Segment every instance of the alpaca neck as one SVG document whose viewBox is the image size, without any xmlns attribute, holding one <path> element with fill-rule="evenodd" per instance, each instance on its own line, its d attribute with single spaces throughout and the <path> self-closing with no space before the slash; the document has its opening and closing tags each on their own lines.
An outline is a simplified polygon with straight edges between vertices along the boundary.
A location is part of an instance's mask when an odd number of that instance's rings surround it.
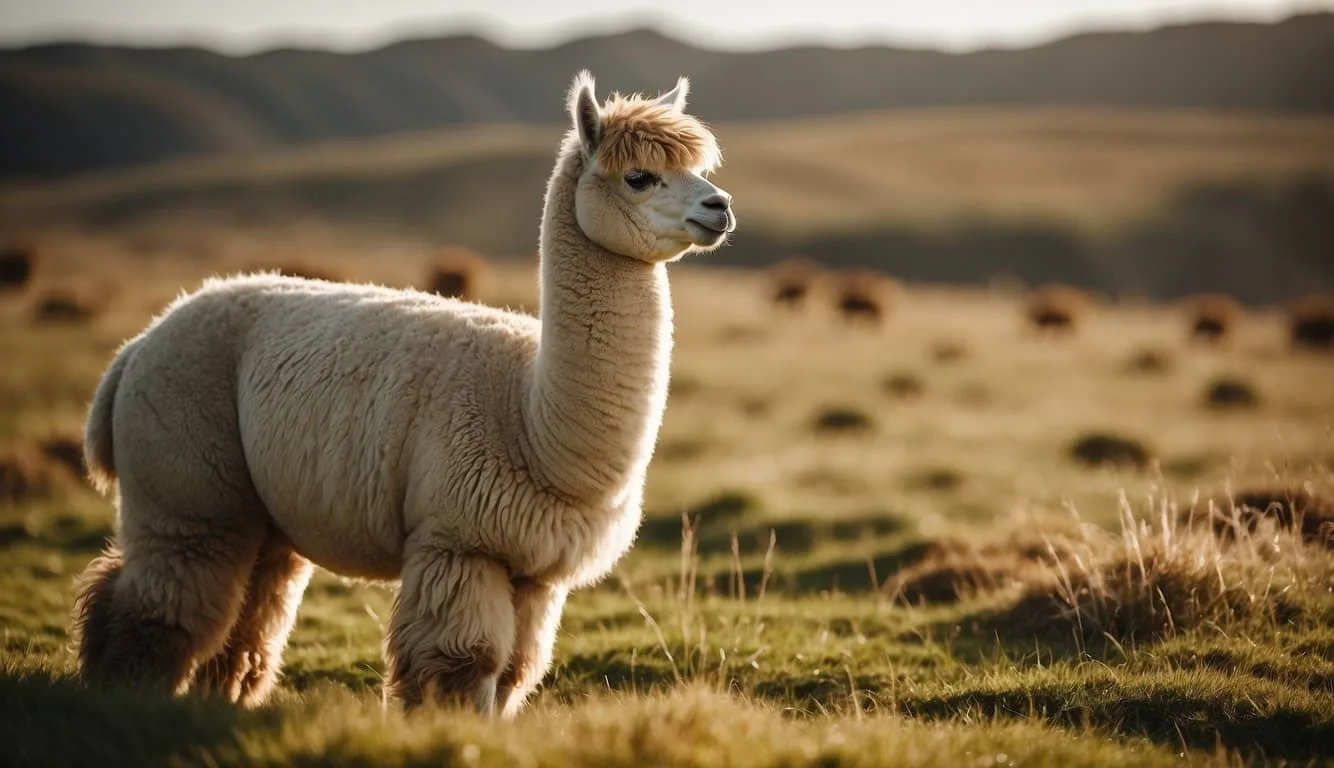
<svg viewBox="0 0 1334 768">
<path fill-rule="evenodd" d="M 584 502 L 617 503 L 636 489 L 652 453 L 666 400 L 672 337 L 672 314 L 666 268 L 610 252 L 590 240 L 578 225 L 575 212 L 575 193 L 583 162 L 574 144 L 567 141 L 548 186 L 541 230 L 541 345 L 529 375 L 526 420 L 536 467 L 550 487 L 566 497 Z"/>
</svg>

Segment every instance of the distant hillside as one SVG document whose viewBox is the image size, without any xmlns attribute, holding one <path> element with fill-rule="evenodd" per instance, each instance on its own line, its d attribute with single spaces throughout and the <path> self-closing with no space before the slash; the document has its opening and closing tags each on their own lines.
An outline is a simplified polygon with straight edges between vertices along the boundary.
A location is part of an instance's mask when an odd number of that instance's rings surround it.
<svg viewBox="0 0 1334 768">
<path fill-rule="evenodd" d="M 1083 34 L 1031 49 L 954 54 L 883 47 L 843 50 L 808 47 L 749 53 L 703 50 L 646 30 L 587 39 L 544 50 L 509 50 L 469 36 L 403 42 L 369 52 L 347 54 L 302 50 L 279 50 L 235 58 L 200 49 L 141 49 L 55 43 L 0 53 L 0 174 L 9 178 L 69 174 L 186 157 L 251 152 L 321 140 L 380 136 L 470 124 L 551 122 L 560 119 L 561 94 L 574 70 L 590 67 L 606 88 L 650 90 L 667 87 L 679 73 L 696 78 L 695 106 L 712 121 L 784 118 L 886 108 L 1001 105 L 1177 107 L 1313 113 L 1334 113 L 1334 14 L 1310 14 L 1275 24 L 1199 23 L 1139 33 Z"/>
<path fill-rule="evenodd" d="M 1003 275 L 1033 284 L 1058 280 L 1121 295 L 1169 298 L 1200 290 L 1224 290 L 1262 304 L 1334 285 L 1334 117 L 1274 116 L 1143 110 L 956 108 L 894 111 L 764 122 L 715 123 L 728 159 L 715 179 L 733 194 L 741 226 L 730 245 L 702 261 L 715 264 L 762 265 L 797 251 L 835 267 L 877 266 L 909 280 L 979 284 Z M 426 135 L 341 142 L 273 152 L 243 161 L 211 157 L 0 191 L 0 233 L 72 230 L 159 244 L 151 250 L 182 254 L 208 252 L 217 240 L 240 234 L 262 242 L 295 226 L 321 228 L 368 243 L 463 244 L 496 258 L 534 253 L 543 188 L 563 126 L 462 126 Z"/>
</svg>

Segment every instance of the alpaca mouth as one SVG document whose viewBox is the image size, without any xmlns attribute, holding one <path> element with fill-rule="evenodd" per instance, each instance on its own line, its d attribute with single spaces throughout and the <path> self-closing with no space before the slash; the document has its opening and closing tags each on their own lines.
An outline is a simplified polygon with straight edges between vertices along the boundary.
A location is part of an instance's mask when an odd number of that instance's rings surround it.
<svg viewBox="0 0 1334 768">
<path fill-rule="evenodd" d="M 716 245 L 722 241 L 736 228 L 735 217 L 729 212 L 718 221 L 710 223 L 705 223 L 697 219 L 692 218 L 686 220 L 686 229 L 694 244 L 702 246 Z"/>
</svg>

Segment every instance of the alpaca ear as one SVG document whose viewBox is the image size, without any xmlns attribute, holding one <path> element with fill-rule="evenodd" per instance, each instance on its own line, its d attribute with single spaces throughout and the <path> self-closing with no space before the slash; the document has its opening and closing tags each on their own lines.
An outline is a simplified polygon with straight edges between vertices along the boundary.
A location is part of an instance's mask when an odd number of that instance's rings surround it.
<svg viewBox="0 0 1334 768">
<path fill-rule="evenodd" d="M 578 134 L 585 156 L 592 157 L 596 150 L 601 137 L 601 112 L 594 94 L 594 79 L 587 70 L 583 70 L 575 77 L 569 93 L 568 106 L 574 126 Z"/>
<path fill-rule="evenodd" d="M 678 112 L 684 112 L 686 106 L 690 88 L 690 84 L 688 78 L 684 77 L 679 77 L 675 87 L 655 100 L 657 104 L 671 107 Z"/>
</svg>

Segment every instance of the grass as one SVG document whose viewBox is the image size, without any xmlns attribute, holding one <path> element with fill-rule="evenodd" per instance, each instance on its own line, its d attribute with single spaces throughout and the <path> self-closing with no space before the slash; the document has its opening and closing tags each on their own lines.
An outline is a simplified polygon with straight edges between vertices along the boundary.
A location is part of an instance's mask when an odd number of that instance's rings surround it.
<svg viewBox="0 0 1334 768">
<path fill-rule="evenodd" d="M 0 447 L 44 467 L 39 491 L 15 500 L 0 492 L 0 737 L 7 763 L 75 765 L 783 765 L 1060 766 L 1304 764 L 1326 761 L 1334 738 L 1334 555 L 1317 536 L 1283 530 L 1291 518 L 1190 516 L 1199 503 L 1256 487 L 1303 488 L 1326 499 L 1334 466 L 1334 356 L 1289 353 L 1281 316 L 1250 312 L 1223 348 L 1189 344 L 1179 310 L 1146 306 L 1100 306 L 1070 338 L 1048 339 L 1025 331 L 1022 298 L 996 291 L 908 289 L 883 329 L 848 328 L 818 299 L 796 312 L 772 310 L 765 276 L 684 266 L 675 272 L 678 327 L 673 393 L 647 492 L 648 514 L 637 546 L 604 584 L 575 594 L 568 607 L 553 669 L 529 710 L 513 723 L 486 723 L 462 713 L 427 712 L 407 717 L 382 700 L 380 640 L 393 598 L 390 589 L 317 574 L 298 617 L 281 688 L 266 706 L 245 712 L 210 701 L 87 691 L 76 684 L 67 634 L 73 579 L 112 531 L 113 511 L 41 446 L 78 431 L 88 397 L 112 351 L 182 287 L 264 256 L 232 234 L 199 235 L 217 251 L 198 262 L 132 257 L 126 244 L 66 234 L 32 292 L 66 288 L 108 298 L 99 317 L 79 326 L 32 324 L 29 295 L 0 305 Z M 309 259 L 317 244 L 297 236 L 284 246 L 302 261 L 358 279 L 405 285 L 421 279 L 430 253 L 386 248 L 368 262 L 353 243 Z M 1084 466 L 1067 453 L 1078 436 L 1109 430 L 1151 442 L 1154 459 L 1142 467 Z M 1219 414 L 1199 403 L 1208 382 L 1233 369 L 1264 393 L 1264 407 Z M 532 307 L 531 269 L 498 265 L 484 289 L 491 303 Z M 817 432 L 813 424 L 832 405 L 875 427 Z M 1126 362 L 1148 348 L 1172 362 L 1149 376 L 1127 373 Z M 939 363 L 941 339 L 966 346 L 967 355 Z"/>
</svg>

